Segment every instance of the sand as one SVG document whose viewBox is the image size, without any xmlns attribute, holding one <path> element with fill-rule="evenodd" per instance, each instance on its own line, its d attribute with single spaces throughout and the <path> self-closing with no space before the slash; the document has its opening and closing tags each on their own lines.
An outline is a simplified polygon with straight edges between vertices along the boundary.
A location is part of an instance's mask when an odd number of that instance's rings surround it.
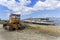
<svg viewBox="0 0 60 40">
<path fill-rule="evenodd" d="M 60 36 L 56 36 L 47 34 L 48 33 L 43 33 L 39 31 L 32 28 L 29 28 L 29 27 L 23 30 L 17 30 L 19 31 L 15 30 L 17 31 L 12 31 L 10 32 L 3 29 L 2 24 L 0 24 L 0 40 L 60 40 Z M 40 26 L 42 26 L 41 24 Z M 49 27 L 49 26 L 48 25 L 48 27 Z M 57 29 L 58 29 L 58 28 L 57 27 Z"/>
</svg>

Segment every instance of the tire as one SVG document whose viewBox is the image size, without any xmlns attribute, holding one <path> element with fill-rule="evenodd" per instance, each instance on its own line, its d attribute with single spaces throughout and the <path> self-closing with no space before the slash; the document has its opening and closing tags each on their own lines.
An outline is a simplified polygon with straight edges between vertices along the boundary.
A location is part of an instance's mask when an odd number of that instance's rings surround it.
<svg viewBox="0 0 60 40">
<path fill-rule="evenodd" d="M 18 28 L 21 30 L 25 29 L 25 26 L 22 26 Z"/>
<path fill-rule="evenodd" d="M 7 25 L 8 24 L 3 24 L 3 28 L 5 28 Z"/>
<path fill-rule="evenodd" d="M 5 28 L 6 30 L 11 31 L 14 29 L 9 25 L 8 24 Z"/>
</svg>

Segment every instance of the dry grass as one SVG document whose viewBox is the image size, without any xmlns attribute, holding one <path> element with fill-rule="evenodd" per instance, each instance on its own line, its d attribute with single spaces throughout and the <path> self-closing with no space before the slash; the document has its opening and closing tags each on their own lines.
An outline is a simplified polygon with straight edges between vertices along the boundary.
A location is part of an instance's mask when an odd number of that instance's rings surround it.
<svg viewBox="0 0 60 40">
<path fill-rule="evenodd" d="M 35 30 L 40 32 L 41 33 L 52 35 L 56 36 L 60 36 L 60 30 L 53 27 L 40 25 L 29 24 L 29 27 L 30 25 L 31 29 L 35 29 Z"/>
</svg>

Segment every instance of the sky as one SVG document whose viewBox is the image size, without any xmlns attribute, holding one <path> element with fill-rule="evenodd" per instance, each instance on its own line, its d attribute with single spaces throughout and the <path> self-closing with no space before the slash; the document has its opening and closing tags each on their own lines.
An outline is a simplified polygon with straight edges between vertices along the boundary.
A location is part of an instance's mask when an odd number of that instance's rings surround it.
<svg viewBox="0 0 60 40">
<path fill-rule="evenodd" d="M 12 14 L 21 14 L 21 19 L 32 18 L 51 18 L 49 17 L 53 18 L 52 17 L 60 18 L 60 0 L 0 0 L 0 17 L 2 20 L 6 20 L 9 19 L 9 15 Z"/>
</svg>

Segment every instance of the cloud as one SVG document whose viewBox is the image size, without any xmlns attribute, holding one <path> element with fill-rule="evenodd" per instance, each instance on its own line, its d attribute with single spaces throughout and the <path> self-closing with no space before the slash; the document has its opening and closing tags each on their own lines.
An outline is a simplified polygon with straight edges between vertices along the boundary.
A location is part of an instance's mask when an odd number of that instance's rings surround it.
<svg viewBox="0 0 60 40">
<path fill-rule="evenodd" d="M 32 7 L 28 7 L 25 5 L 29 5 L 31 2 L 31 0 L 19 0 L 19 2 L 17 2 L 14 0 L 0 0 L 0 5 L 4 5 L 5 6 L 9 9 L 13 11 L 14 12 L 12 13 L 19 14 L 25 15 L 30 14 L 35 11 L 42 10 L 52 10 L 53 9 L 60 8 L 60 1 L 58 0 L 47 0 L 43 2 L 39 0 L 40 1 L 37 1 L 35 5 Z"/>
<path fill-rule="evenodd" d="M 13 11 L 13 13 L 16 13 L 14 14 L 18 13 L 23 14 L 21 15 L 28 14 L 30 13 L 32 8 L 25 6 L 26 5 L 32 2 L 29 0 L 18 0 L 21 2 L 17 2 L 14 0 L 3 0 L 5 1 L 1 0 L 0 0 L 0 4 L 5 6 L 9 9 Z"/>
<path fill-rule="evenodd" d="M 47 0 L 44 2 L 39 1 L 34 5 L 33 9 L 34 7 L 34 10 L 50 10 L 58 8 L 60 8 L 60 1 L 56 0 Z"/>
</svg>

